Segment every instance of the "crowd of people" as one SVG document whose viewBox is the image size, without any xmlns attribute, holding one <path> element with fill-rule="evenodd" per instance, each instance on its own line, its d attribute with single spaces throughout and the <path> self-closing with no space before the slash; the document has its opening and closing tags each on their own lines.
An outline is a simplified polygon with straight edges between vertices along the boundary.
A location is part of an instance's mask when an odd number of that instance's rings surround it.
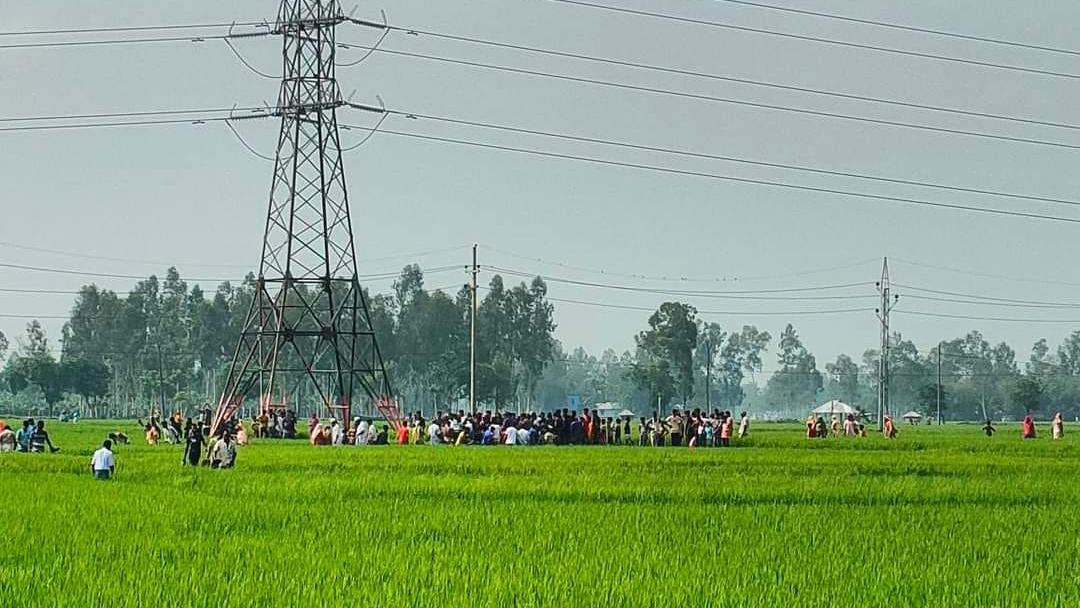
<svg viewBox="0 0 1080 608">
<path fill-rule="evenodd" d="M 743 411 L 737 423 L 731 412 L 674 409 L 669 416 L 641 417 L 636 426 L 630 417 L 601 417 L 597 411 L 585 407 L 580 414 L 575 410 L 563 409 L 552 412 L 501 413 L 489 411 L 470 414 L 465 412 L 439 412 L 429 421 L 418 413 L 411 414 L 396 430 L 396 444 L 466 445 L 613 445 L 715 447 L 730 446 L 733 438 L 745 438 L 749 433 L 750 417 Z"/>
<path fill-rule="evenodd" d="M 805 434 L 808 439 L 817 439 L 831 437 L 867 437 L 865 424 L 862 419 L 850 414 L 846 415 L 841 423 L 840 418 L 835 415 L 831 417 L 831 423 L 827 424 L 824 416 L 811 414 L 805 421 Z M 890 417 L 886 416 L 885 423 L 889 431 L 884 434 L 888 437 L 893 438 L 897 435 L 896 428 Z"/>
<path fill-rule="evenodd" d="M 389 425 L 357 417 L 348 426 L 332 418 L 324 422 L 313 413 L 308 420 L 308 440 L 313 445 L 359 445 L 416 444 L 445 445 L 628 445 L 645 446 L 726 447 L 749 436 L 750 417 L 742 411 L 737 422 L 731 412 L 673 409 L 668 416 L 641 417 L 635 425 L 630 417 L 601 417 L 597 411 L 586 408 L 580 413 L 567 409 L 539 413 L 439 412 L 430 420 L 415 412 L 392 431 Z M 156 445 L 160 440 L 183 445 L 182 465 L 225 469 L 235 467 L 238 446 L 247 445 L 248 437 L 243 421 L 234 417 L 223 421 L 212 435 L 212 411 L 205 406 L 195 418 L 186 418 L 177 410 L 162 423 L 156 412 L 142 425 L 147 445 Z M 17 431 L 0 419 L 0 452 L 46 453 L 59 451 L 46 429 L 45 420 L 26 419 Z M 810 415 L 805 422 L 805 436 L 810 439 L 833 437 L 867 437 L 867 429 L 862 419 L 850 414 L 841 418 L 832 415 L 830 423 L 822 416 Z M 296 414 L 290 410 L 280 413 L 266 412 L 250 419 L 252 434 L 263 439 L 296 437 Z M 109 479 L 115 471 L 113 444 L 127 444 L 129 439 L 123 432 L 112 432 L 91 458 L 91 472 L 96 479 Z M 1052 440 L 1064 438 L 1064 419 L 1059 411 L 1049 422 Z M 1027 414 L 1020 424 L 1023 439 L 1037 438 L 1034 416 Z M 890 416 L 883 417 L 883 435 L 890 439 L 897 437 L 897 428 Z M 997 431 L 990 419 L 981 427 L 988 438 Z"/>
</svg>

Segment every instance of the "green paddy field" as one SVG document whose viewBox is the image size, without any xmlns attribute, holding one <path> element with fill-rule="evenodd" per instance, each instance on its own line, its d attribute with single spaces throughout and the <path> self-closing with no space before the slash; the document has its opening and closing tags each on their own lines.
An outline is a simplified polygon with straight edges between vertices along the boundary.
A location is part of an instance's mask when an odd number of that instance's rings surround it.
<svg viewBox="0 0 1080 608">
<path fill-rule="evenodd" d="M 51 432 L 63 451 L 53 455 L 0 454 L 0 607 L 58 606 L 161 607 L 196 606 L 872 606 L 1080 606 L 1080 428 L 1069 428 L 1064 441 L 1021 441 L 1018 428 L 1004 425 L 988 440 L 975 425 L 902 428 L 899 438 L 805 440 L 798 426 L 756 424 L 751 438 L 729 449 L 405 446 L 314 448 L 303 442 L 260 441 L 241 449 L 235 471 L 181 468 L 179 446 L 145 446 L 135 425 L 87 421 L 52 425 Z M 90 478 L 89 455 L 112 429 L 125 430 L 136 443 L 117 449 L 118 475 L 110 482 Z"/>
</svg>

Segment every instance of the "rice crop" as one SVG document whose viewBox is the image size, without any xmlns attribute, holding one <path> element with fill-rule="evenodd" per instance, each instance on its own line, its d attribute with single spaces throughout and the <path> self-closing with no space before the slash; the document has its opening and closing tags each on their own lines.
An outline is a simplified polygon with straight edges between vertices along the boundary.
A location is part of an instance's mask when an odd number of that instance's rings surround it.
<svg viewBox="0 0 1080 608">
<path fill-rule="evenodd" d="M 436 606 L 1080 606 L 1080 442 L 1071 428 L 1063 441 L 1023 441 L 1012 427 L 987 440 L 974 425 L 903 428 L 899 438 L 804 440 L 798 426 L 758 424 L 749 439 L 732 448 L 367 446 L 314 448 L 303 443 L 261 440 L 241 449 L 236 470 L 181 468 L 179 447 L 134 445 L 118 447 L 116 479 L 100 483 L 89 476 L 89 455 L 116 423 L 85 422 L 53 425 L 52 434 L 64 451 L 49 455 L 0 454 L 0 521 L 4 522 L 0 560 L 0 606 L 330 606 L 353 605 Z"/>
</svg>

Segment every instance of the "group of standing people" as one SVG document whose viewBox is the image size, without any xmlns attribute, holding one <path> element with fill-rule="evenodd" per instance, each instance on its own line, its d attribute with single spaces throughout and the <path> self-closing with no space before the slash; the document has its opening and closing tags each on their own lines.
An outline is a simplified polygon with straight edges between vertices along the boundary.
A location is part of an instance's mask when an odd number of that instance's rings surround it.
<svg viewBox="0 0 1080 608">
<path fill-rule="evenodd" d="M 25 419 L 22 427 L 17 431 L 13 431 L 4 421 L 0 419 L 0 452 L 44 453 L 47 451 L 51 453 L 59 452 L 60 448 L 54 445 L 48 432 L 45 427 L 45 420 Z"/>
<path fill-rule="evenodd" d="M 810 414 L 805 422 L 805 436 L 809 439 L 822 439 L 830 436 L 837 437 L 866 437 L 867 433 L 864 422 L 852 414 L 848 414 L 844 417 L 842 423 L 838 416 L 831 416 L 831 423 L 827 423 L 824 416 Z M 895 438 L 897 430 L 890 416 L 885 416 L 883 434 L 889 438 Z"/>
<path fill-rule="evenodd" d="M 389 431 L 389 425 L 383 424 L 379 429 L 375 423 L 358 417 L 353 420 L 352 425 L 346 428 L 335 419 L 331 418 L 328 424 L 321 423 L 317 415 L 313 413 L 309 419 L 309 442 L 313 445 L 353 445 L 357 446 L 368 445 L 388 445 Z"/>
<path fill-rule="evenodd" d="M 231 468 L 235 465 L 237 446 L 247 444 L 247 434 L 242 424 L 238 421 L 231 419 L 219 425 L 217 432 L 212 435 L 212 411 L 205 405 L 194 419 L 190 417 L 185 418 L 180 411 L 174 411 L 163 425 L 157 413 L 152 413 L 147 422 L 138 422 L 143 428 L 147 445 L 157 445 L 162 437 L 168 444 L 182 444 L 183 448 L 181 462 L 182 466 L 197 466 L 201 463 L 214 468 Z"/>
<path fill-rule="evenodd" d="M 1023 419 L 1021 423 L 1021 431 L 1024 439 L 1036 439 L 1037 433 L 1034 418 L 1029 412 Z M 1064 422 L 1061 412 L 1056 412 L 1051 421 L 1051 436 L 1053 440 L 1061 440 L 1064 436 Z M 987 432 L 987 436 L 992 436 L 993 430 Z M 989 419 L 986 425 L 990 425 Z"/>
<path fill-rule="evenodd" d="M 463 412 L 438 412 L 430 422 L 415 412 L 397 430 L 397 444 L 510 445 L 616 445 L 713 447 L 728 446 L 734 437 L 746 437 L 749 432 L 749 416 L 743 413 L 737 426 L 732 413 L 716 410 L 711 414 L 698 409 L 684 411 L 675 408 L 670 415 L 662 418 L 654 414 L 651 418 L 641 417 L 636 426 L 630 417 L 601 417 L 597 411 L 584 408 L 580 416 L 576 410 L 563 409 L 552 412 L 503 413 L 488 411 L 469 414 Z"/>
</svg>

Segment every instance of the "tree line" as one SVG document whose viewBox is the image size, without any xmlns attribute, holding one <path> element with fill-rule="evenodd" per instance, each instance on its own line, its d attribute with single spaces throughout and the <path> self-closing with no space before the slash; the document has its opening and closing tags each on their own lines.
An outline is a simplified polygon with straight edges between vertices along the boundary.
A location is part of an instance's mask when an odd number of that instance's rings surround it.
<svg viewBox="0 0 1080 608">
<path fill-rule="evenodd" d="M 677 404 L 726 410 L 748 410 L 777 417 L 801 417 L 813 405 L 835 398 L 872 412 L 877 408 L 879 351 L 870 348 L 857 358 L 843 354 L 821 367 L 792 324 L 786 324 L 776 336 L 753 325 L 726 327 L 699 318 L 693 305 L 667 301 L 651 314 L 629 350 L 591 354 L 581 348 L 567 351 L 555 337 L 554 308 L 541 277 L 510 286 L 497 274 L 484 289 L 477 308 L 476 397 L 485 409 L 537 410 L 613 401 L 642 414 Z M 216 402 L 255 291 L 254 274 L 237 283 L 222 282 L 211 295 L 184 280 L 173 267 L 160 279 L 154 275 L 138 282 L 125 296 L 92 284 L 80 288 L 55 349 L 35 320 L 14 349 L 0 333 L 0 355 L 6 358 L 0 383 L 0 410 L 17 413 L 78 409 L 92 416 L 143 416 L 152 408 L 192 410 L 202 403 Z M 1080 415 L 1080 330 L 1054 346 L 1040 338 L 1023 364 L 1007 343 L 991 344 L 976 330 L 962 336 L 940 343 L 941 386 L 938 382 L 938 344 L 923 350 L 897 334 L 891 338 L 889 387 L 894 411 L 913 409 L 928 415 L 936 413 L 939 395 L 946 418 L 963 419 L 1020 415 L 1027 411 Z M 460 408 L 468 395 L 471 293 L 465 284 L 455 293 L 426 289 L 421 268 L 406 265 L 388 293 L 368 294 L 370 315 L 400 404 L 406 411 Z M 305 395 L 297 385 L 296 400 L 304 410 Z"/>
</svg>

